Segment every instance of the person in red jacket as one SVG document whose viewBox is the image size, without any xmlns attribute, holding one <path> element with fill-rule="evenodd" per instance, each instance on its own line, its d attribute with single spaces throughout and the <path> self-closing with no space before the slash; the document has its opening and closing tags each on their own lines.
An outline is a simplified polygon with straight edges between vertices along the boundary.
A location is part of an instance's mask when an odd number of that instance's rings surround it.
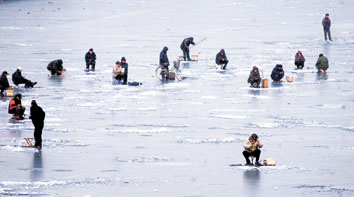
<svg viewBox="0 0 354 197">
<path fill-rule="evenodd" d="M 25 107 L 23 107 L 21 102 L 22 96 L 21 94 L 16 94 L 13 99 L 10 100 L 8 113 L 13 115 L 12 119 L 23 120 L 24 118 L 23 116 L 25 111 Z"/>
</svg>

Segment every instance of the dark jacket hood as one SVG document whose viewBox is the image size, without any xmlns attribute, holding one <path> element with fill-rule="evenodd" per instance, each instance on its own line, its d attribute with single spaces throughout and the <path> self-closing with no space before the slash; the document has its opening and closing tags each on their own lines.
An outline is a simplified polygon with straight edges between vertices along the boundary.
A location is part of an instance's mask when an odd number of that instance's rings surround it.
<svg viewBox="0 0 354 197">
<path fill-rule="evenodd" d="M 166 53 L 168 51 L 168 47 L 165 46 L 163 49 L 164 52 Z"/>
</svg>

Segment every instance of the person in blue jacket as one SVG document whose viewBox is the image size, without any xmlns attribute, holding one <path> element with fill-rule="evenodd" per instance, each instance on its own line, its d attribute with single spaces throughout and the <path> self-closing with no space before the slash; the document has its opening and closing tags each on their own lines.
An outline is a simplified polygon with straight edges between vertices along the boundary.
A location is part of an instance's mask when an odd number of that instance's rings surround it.
<svg viewBox="0 0 354 197">
<path fill-rule="evenodd" d="M 283 66 L 281 64 L 277 64 L 274 68 L 271 74 L 271 77 L 273 81 L 278 82 L 284 77 L 284 73 Z"/>
</svg>

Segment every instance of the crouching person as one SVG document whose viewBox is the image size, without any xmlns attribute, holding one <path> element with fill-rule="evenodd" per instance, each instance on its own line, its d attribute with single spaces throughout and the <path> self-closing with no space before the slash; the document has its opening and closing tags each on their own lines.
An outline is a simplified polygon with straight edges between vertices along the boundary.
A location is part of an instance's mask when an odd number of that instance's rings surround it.
<svg viewBox="0 0 354 197">
<path fill-rule="evenodd" d="M 13 115 L 12 119 L 21 120 L 25 119 L 24 118 L 25 107 L 23 107 L 21 102 L 22 96 L 21 94 L 16 94 L 14 98 L 10 100 L 8 112 L 9 114 L 13 114 Z"/>
<path fill-rule="evenodd" d="M 257 133 L 256 135 L 255 133 L 251 135 L 248 140 L 245 141 L 243 147 L 244 145 L 245 151 L 244 149 L 243 154 L 244 156 L 246 161 L 246 165 L 252 165 L 249 158 L 250 157 L 252 156 L 256 158 L 255 166 L 259 166 L 263 165 L 259 163 L 260 154 L 261 154 L 260 148 L 263 146 L 258 139 Z"/>
</svg>

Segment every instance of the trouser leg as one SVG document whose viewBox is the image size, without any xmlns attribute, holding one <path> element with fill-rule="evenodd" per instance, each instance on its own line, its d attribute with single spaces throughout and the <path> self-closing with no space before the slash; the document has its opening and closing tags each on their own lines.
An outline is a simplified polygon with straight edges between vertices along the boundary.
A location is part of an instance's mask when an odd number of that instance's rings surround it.
<svg viewBox="0 0 354 197">
<path fill-rule="evenodd" d="M 183 49 L 183 57 L 185 61 L 186 61 L 188 57 L 188 53 L 186 49 Z"/>
<path fill-rule="evenodd" d="M 42 134 L 43 126 L 45 125 L 35 125 L 34 134 L 35 142 L 35 146 L 42 146 Z"/>
<path fill-rule="evenodd" d="M 250 154 L 253 155 L 255 158 L 256 156 L 256 162 L 258 162 L 260 157 L 261 151 L 258 149 L 257 149 Z"/>
<path fill-rule="evenodd" d="M 227 60 L 226 60 L 222 63 L 224 63 L 223 69 L 225 70 L 229 61 Z"/>
<path fill-rule="evenodd" d="M 127 80 L 128 74 L 127 72 L 125 75 L 124 73 L 123 80 L 123 84 L 127 84 Z"/>
<path fill-rule="evenodd" d="M 327 31 L 329 40 L 332 41 L 331 34 L 331 32 L 329 28 Z"/>
<path fill-rule="evenodd" d="M 327 40 L 327 31 L 328 30 L 324 29 L 324 35 L 326 42 Z"/>
<path fill-rule="evenodd" d="M 89 69 L 90 64 L 88 63 L 86 63 L 86 69 Z"/>
<path fill-rule="evenodd" d="M 14 115 L 19 117 L 23 117 L 25 111 L 25 107 L 21 106 L 22 107 L 16 107 L 16 109 Z"/>
<path fill-rule="evenodd" d="M 245 159 L 247 164 L 250 164 L 250 160 L 249 159 L 250 153 L 246 151 L 243 151 L 243 155 Z"/>
<path fill-rule="evenodd" d="M 95 69 L 95 62 L 93 62 L 91 63 L 92 67 L 92 71 L 96 70 Z"/>
<path fill-rule="evenodd" d="M 189 50 L 186 50 L 187 53 L 187 57 L 189 61 L 191 60 L 189 52 Z"/>
</svg>

